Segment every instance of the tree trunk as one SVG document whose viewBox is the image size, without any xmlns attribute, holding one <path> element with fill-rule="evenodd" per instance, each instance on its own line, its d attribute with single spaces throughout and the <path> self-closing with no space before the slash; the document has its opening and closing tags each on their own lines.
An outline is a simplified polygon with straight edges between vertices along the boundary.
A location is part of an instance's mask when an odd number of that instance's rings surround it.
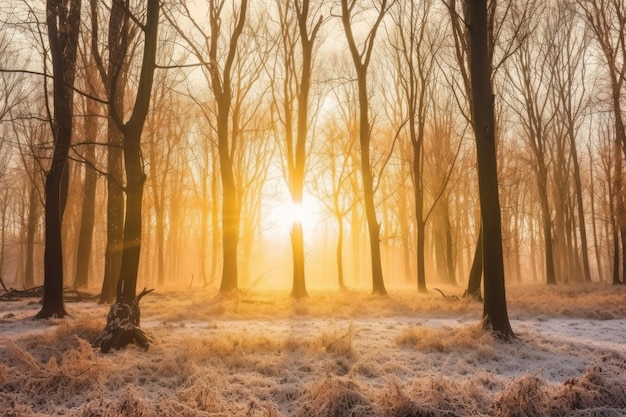
<svg viewBox="0 0 626 417">
<path fill-rule="evenodd" d="M 5 189 L 0 209 L 2 214 L 1 213 L 0 234 L 0 278 L 2 277 L 4 270 L 5 253 L 6 245 L 7 214 L 8 204 L 8 191 L 9 190 Z"/>
<path fill-rule="evenodd" d="M 344 280 L 343 271 L 343 245 L 344 237 L 343 216 L 341 215 L 336 216 L 338 228 L 338 232 L 336 252 L 337 268 L 338 283 L 340 290 L 345 290 L 346 288 Z"/>
<path fill-rule="evenodd" d="M 473 297 L 482 300 L 481 291 L 481 284 L 483 273 L 483 237 L 482 224 L 481 224 L 478 238 L 469 277 L 467 289 L 465 295 Z"/>
<path fill-rule="evenodd" d="M 137 94 L 131 117 L 126 124 L 121 126 L 124 136 L 124 159 L 127 184 L 126 189 L 126 213 L 125 217 L 123 246 L 120 277 L 117 288 L 117 297 L 116 302 L 130 305 L 136 297 L 136 287 L 141 245 L 143 187 L 146 179 L 142 164 L 140 140 L 149 108 L 156 62 L 157 37 L 160 6 L 159 0 L 148 0 L 144 30 L 145 36 L 142 62 Z M 119 125 L 122 117 L 114 110 Z"/>
<path fill-rule="evenodd" d="M 128 128 L 124 133 L 124 159 L 127 182 L 126 189 L 126 210 L 124 222 L 123 244 L 120 277 L 118 282 L 116 303 L 122 303 L 130 305 L 135 298 L 137 278 L 141 245 L 142 215 L 142 206 L 143 188 L 146 176 L 143 171 L 140 146 L 141 130 Z"/>
<path fill-rule="evenodd" d="M 506 303 L 501 228 L 501 219 L 498 189 L 495 131 L 494 100 L 491 83 L 491 67 L 488 37 L 487 0 L 468 0 L 469 20 L 470 68 L 471 75 L 473 124 L 476 140 L 480 203 L 483 229 L 484 271 L 484 306 L 483 315 L 485 328 L 494 330 L 501 338 L 509 339 L 515 337 L 509 322 Z"/>
<path fill-rule="evenodd" d="M 384 284 L 380 248 L 380 225 L 377 218 L 374 194 L 374 181 L 371 164 L 370 153 L 371 131 L 369 117 L 369 101 L 367 83 L 367 72 L 373 48 L 373 42 L 378 28 L 387 10 L 387 1 L 383 0 L 379 6 L 378 16 L 367 37 L 367 43 L 361 52 L 356 45 L 351 25 L 351 10 L 348 6 L 347 0 L 341 0 L 342 22 L 351 54 L 357 77 L 359 109 L 359 135 L 361 159 L 360 163 L 364 205 L 368 228 L 371 258 L 372 292 L 376 294 L 386 295 L 387 291 Z"/>
<path fill-rule="evenodd" d="M 426 221 L 424 218 L 424 192 L 422 166 L 422 155 L 424 132 L 423 123 L 420 123 L 416 130 L 415 121 L 412 117 L 409 121 L 409 129 L 413 153 L 413 161 L 412 166 L 413 172 L 415 213 L 416 227 L 416 255 L 417 277 L 417 289 L 419 293 L 427 293 L 425 266 L 425 235 Z M 412 103 L 409 103 L 410 108 L 414 107 Z"/>
<path fill-rule="evenodd" d="M 573 132 L 570 132 L 570 144 L 572 156 L 576 197 L 577 209 L 581 240 L 581 250 L 583 265 L 583 273 L 585 281 L 590 282 L 591 280 L 591 275 L 589 261 L 586 224 L 584 213 L 582 185 L 580 175 L 580 170 L 576 148 L 576 141 Z"/>
<path fill-rule="evenodd" d="M 156 219 L 155 231 L 156 248 L 155 246 L 156 256 L 156 277 L 158 285 L 164 285 L 165 267 L 165 219 L 164 214 L 165 198 L 163 197 L 164 193 L 159 194 L 157 185 L 158 177 L 153 170 L 152 187 L 154 202 L 155 219 Z"/>
<path fill-rule="evenodd" d="M 455 257 L 453 245 L 452 228 L 450 223 L 449 212 L 449 203 L 447 198 L 443 201 L 444 213 L 445 246 L 446 272 L 446 277 L 445 275 L 446 282 L 452 285 L 456 285 L 455 268 L 455 262 L 454 257 Z"/>
<path fill-rule="evenodd" d="M 223 263 L 222 278 L 220 288 L 220 293 L 226 293 L 238 288 L 238 259 L 237 254 L 239 237 L 240 219 L 236 188 L 229 148 L 228 118 L 230 106 L 230 96 L 228 100 L 220 102 L 218 118 L 218 140 L 220 165 L 220 169 L 223 191 L 222 216 L 222 237 Z"/>
<path fill-rule="evenodd" d="M 544 238 L 544 247 L 546 270 L 546 283 L 552 285 L 556 283 L 553 249 L 554 251 L 554 246 L 552 234 L 552 221 L 548 201 L 547 184 L 547 173 L 540 168 L 537 181 L 541 208 L 543 232 Z"/>
<path fill-rule="evenodd" d="M 211 179 L 211 230 L 211 254 L 210 281 L 217 279 L 217 275 L 220 247 L 219 243 L 220 239 L 219 214 L 219 189 L 218 174 L 215 166 L 216 158 L 214 158 L 212 178 Z"/>
<path fill-rule="evenodd" d="M 304 266 L 304 243 L 302 223 L 300 220 L 292 224 L 291 233 L 291 237 L 293 260 L 293 279 L 291 297 L 298 299 L 306 297 L 307 295 Z"/>
<path fill-rule="evenodd" d="M 242 0 L 239 16 L 234 30 L 229 42 L 229 47 L 222 75 L 216 70 L 221 67 L 218 57 L 218 42 L 220 26 L 220 16 L 221 8 L 210 0 L 209 13 L 211 28 L 211 40 L 209 50 L 209 60 L 214 69 L 211 73 L 211 86 L 217 102 L 217 129 L 218 149 L 222 187 L 222 235 L 223 265 L 220 292 L 225 293 L 238 289 L 238 246 L 240 230 L 240 208 L 233 166 L 230 139 L 232 133 L 233 143 L 236 139 L 235 132 L 229 132 L 229 126 L 232 97 L 232 88 L 231 84 L 232 68 L 237 49 L 237 45 L 245 23 L 247 11 L 248 1 Z"/>
<path fill-rule="evenodd" d="M 427 289 L 425 279 L 426 275 L 425 270 L 425 223 L 422 218 L 421 210 L 418 209 L 418 213 L 416 217 L 417 228 L 416 233 L 416 248 L 417 276 L 417 286 L 418 292 L 422 293 L 426 293 Z"/>
<path fill-rule="evenodd" d="M 31 289 L 34 285 L 34 250 L 35 236 L 39 220 L 39 203 L 37 186 L 30 181 L 29 200 L 29 204 L 27 224 L 26 245 L 26 260 L 25 267 L 24 286 Z"/>
<path fill-rule="evenodd" d="M 361 152 L 361 171 L 365 211 L 368 228 L 371 259 L 372 287 L 372 292 L 376 294 L 385 295 L 387 294 L 384 283 L 380 250 L 380 225 L 377 218 L 374 197 L 373 177 L 370 163 L 370 134 L 369 111 L 369 101 L 366 80 L 366 72 L 364 68 L 357 72 L 359 91 L 360 123 L 359 133 Z"/>
<path fill-rule="evenodd" d="M 61 227 L 67 199 L 69 171 L 68 168 L 68 154 L 72 138 L 73 107 L 72 109 L 73 93 L 72 87 L 75 77 L 76 55 L 80 25 L 81 0 L 48 0 L 46 5 L 48 36 L 52 61 L 54 81 L 53 92 L 53 113 L 52 127 L 54 142 L 53 155 L 50 168 L 46 176 L 45 185 L 45 241 L 44 264 L 44 291 L 41 310 L 34 318 L 64 317 L 67 313 L 64 305 L 63 294 L 64 278 Z"/>
<path fill-rule="evenodd" d="M 117 126 L 109 116 L 108 123 L 108 135 L 107 166 L 108 173 L 107 180 L 107 222 L 104 278 L 99 303 L 111 303 L 115 300 L 118 281 L 121 269 L 121 260 L 123 241 L 124 211 L 124 194 L 122 186 L 123 176 L 123 155 L 122 151 L 123 137 Z"/>
<path fill-rule="evenodd" d="M 624 234 L 624 225 L 626 222 L 626 206 L 624 203 L 624 186 L 622 176 L 622 155 L 620 151 L 621 147 L 620 142 L 615 141 L 614 151 L 615 161 L 615 170 L 613 180 L 613 191 L 612 200 L 614 204 L 613 221 L 613 284 L 621 284 L 620 278 L 626 282 L 626 276 L 623 265 L 626 264 L 625 251 L 626 242 Z M 620 239 L 622 249 L 620 254 Z M 622 267 L 620 271 L 620 264 Z"/>
<path fill-rule="evenodd" d="M 116 298 L 116 293 L 120 274 L 123 243 L 124 213 L 124 193 L 123 186 L 124 182 L 123 163 L 123 134 L 118 123 L 114 120 L 115 113 L 124 114 L 125 104 L 125 93 L 127 82 L 127 71 L 125 67 L 125 62 L 130 40 L 128 25 L 129 16 L 124 8 L 125 3 L 116 1 L 111 4 L 108 32 L 108 45 L 109 61 L 106 71 L 98 52 L 96 38 L 92 39 L 92 53 L 96 59 L 110 101 L 108 109 L 107 133 L 107 223 L 105 257 L 105 267 L 101 293 L 99 303 L 112 303 Z M 93 29 L 92 36 L 96 35 L 97 21 L 97 12 L 95 0 L 91 0 Z"/>
<path fill-rule="evenodd" d="M 80 228 L 78 241 L 76 271 L 74 284 L 76 288 L 87 287 L 89 282 L 89 268 L 91 255 L 94 225 L 95 203 L 97 179 L 97 173 L 91 166 L 85 165 L 84 187 L 82 204 Z M 90 117 L 85 120 L 86 126 L 85 130 L 87 137 L 95 137 L 96 127 Z M 85 157 L 87 161 L 91 162 L 95 161 L 95 147 L 92 145 L 87 145 Z"/>
<path fill-rule="evenodd" d="M 593 196 L 590 200 L 591 217 L 593 237 L 593 245 L 595 254 L 596 262 L 596 270 L 598 274 L 598 277 L 602 277 L 603 274 L 600 247 L 598 239 L 598 235 L 596 218 L 595 199 Z M 595 190 L 594 185 L 595 181 L 594 179 L 593 156 L 591 152 L 591 146 L 588 149 L 590 164 L 589 162 L 590 176 L 589 174 L 590 182 L 590 190 Z"/>
</svg>

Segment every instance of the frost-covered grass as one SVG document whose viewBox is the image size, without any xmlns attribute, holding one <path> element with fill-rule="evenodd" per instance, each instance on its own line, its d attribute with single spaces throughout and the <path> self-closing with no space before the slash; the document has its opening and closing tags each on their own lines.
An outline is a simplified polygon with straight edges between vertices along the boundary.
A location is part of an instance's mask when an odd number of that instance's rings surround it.
<svg viewBox="0 0 626 417">
<path fill-rule="evenodd" d="M 505 344 L 480 328 L 481 305 L 474 302 L 445 300 L 437 293 L 422 295 L 411 289 L 391 291 L 390 297 L 373 296 L 363 291 L 312 293 L 307 300 L 292 301 L 286 293 L 240 293 L 221 298 L 215 291 L 158 291 L 142 299 L 142 325 L 154 340 L 148 352 L 135 347 L 102 355 L 89 344 L 104 327 L 108 307 L 91 302 L 68 303 L 69 319 L 34 321 L 30 318 L 40 309 L 35 300 L 0 302 L 0 416 L 13 416 L 465 416 L 626 416 L 626 286 L 587 285 L 571 286 L 520 285 L 508 287 L 509 315 L 518 339 Z M 444 288 L 444 292 L 460 294 L 461 288 Z"/>
</svg>

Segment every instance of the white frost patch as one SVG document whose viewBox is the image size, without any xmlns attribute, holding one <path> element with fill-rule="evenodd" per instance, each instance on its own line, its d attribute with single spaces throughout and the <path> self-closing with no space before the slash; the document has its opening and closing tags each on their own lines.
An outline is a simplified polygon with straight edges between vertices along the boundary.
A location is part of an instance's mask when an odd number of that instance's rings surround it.
<svg viewBox="0 0 626 417">
<path fill-rule="evenodd" d="M 293 301 L 285 294 L 240 294 L 225 298 L 203 291 L 153 293 L 141 300 L 142 326 L 154 341 L 148 352 L 134 347 L 104 355 L 89 345 L 104 326 L 108 307 L 91 302 L 69 303 L 70 318 L 32 321 L 40 306 L 32 300 L 0 302 L 0 411 L 9 415 L 192 416 L 219 415 L 285 416 L 488 415 L 499 416 L 532 415 L 626 415 L 626 291 L 626 287 L 586 286 L 574 287 L 514 286 L 508 290 L 510 322 L 519 339 L 505 344 L 480 328 L 481 305 L 467 301 L 456 302 L 442 299 L 438 294 L 423 295 L 408 291 L 383 298 L 360 292 L 313 294 L 304 301 Z M 453 287 L 445 293 L 460 291 Z"/>
</svg>

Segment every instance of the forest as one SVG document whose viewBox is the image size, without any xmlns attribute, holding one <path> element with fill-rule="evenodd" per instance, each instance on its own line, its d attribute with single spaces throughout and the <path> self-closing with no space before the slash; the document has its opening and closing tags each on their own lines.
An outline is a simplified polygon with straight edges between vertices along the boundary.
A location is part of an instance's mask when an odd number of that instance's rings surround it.
<svg viewBox="0 0 626 417">
<path fill-rule="evenodd" d="M 0 410 L 16 416 L 47 415 L 434 415 L 620 416 L 626 409 L 626 384 L 622 383 L 626 314 L 626 218 L 624 97 L 626 76 L 626 3 L 622 0 L 57 0 L 6 0 L 0 6 L 0 346 Z M 45 394 L 55 390 L 64 393 L 56 400 Z"/>
</svg>

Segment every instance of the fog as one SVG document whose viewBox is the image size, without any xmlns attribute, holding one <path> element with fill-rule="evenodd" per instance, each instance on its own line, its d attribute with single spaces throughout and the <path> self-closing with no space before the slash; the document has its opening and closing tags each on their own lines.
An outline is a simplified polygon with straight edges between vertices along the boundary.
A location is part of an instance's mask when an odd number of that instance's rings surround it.
<svg viewBox="0 0 626 417">
<path fill-rule="evenodd" d="M 625 5 L 618 1 L 360 1 L 276 0 L 267 2 L 231 1 L 13 1 L 0 4 L 0 410 L 17 415 L 412 415 L 619 415 L 624 413 L 624 287 L 626 275 L 626 222 L 624 89 L 626 54 Z M 126 320 L 123 331 L 147 337 L 144 341 L 113 328 L 117 344 L 109 357 L 98 336 Z M 143 295 L 140 324 L 137 292 Z"/>
</svg>

